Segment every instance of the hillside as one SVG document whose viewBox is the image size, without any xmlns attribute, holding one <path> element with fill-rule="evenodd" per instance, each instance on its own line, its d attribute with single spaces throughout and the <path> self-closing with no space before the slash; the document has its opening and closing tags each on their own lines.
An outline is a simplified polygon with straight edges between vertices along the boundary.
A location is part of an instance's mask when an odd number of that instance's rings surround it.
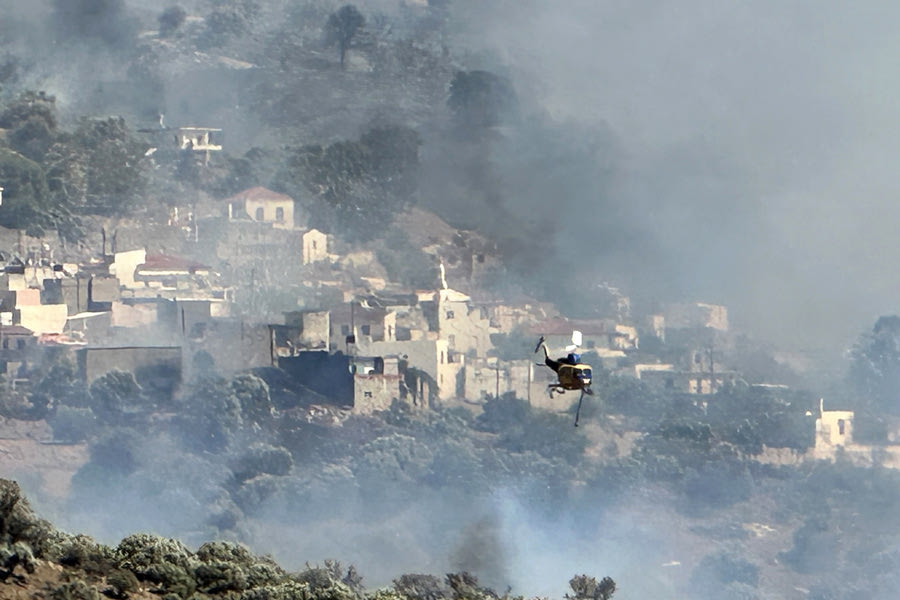
<svg viewBox="0 0 900 600">
<path fill-rule="evenodd" d="M 16 482 L 0 479 L 0 553 L 0 599 L 91 600 L 103 595 L 111 598 L 145 600 L 150 598 L 280 600 L 356 600 L 373 599 L 420 600 L 442 598 L 461 600 L 499 598 L 495 592 L 478 586 L 477 579 L 466 573 L 447 574 L 446 579 L 428 575 L 399 575 L 390 587 L 378 590 L 367 590 L 360 575 L 352 565 L 345 569 L 335 561 L 293 572 L 285 570 L 268 557 L 255 556 L 241 545 L 227 542 L 203 543 L 195 553 L 176 540 L 145 534 L 129 535 L 114 548 L 96 543 L 89 537 L 62 532 L 35 515 Z M 593 578 L 575 576 L 571 582 L 578 600 L 610 598 L 616 588 L 612 580 L 602 580 L 600 587 Z"/>
</svg>

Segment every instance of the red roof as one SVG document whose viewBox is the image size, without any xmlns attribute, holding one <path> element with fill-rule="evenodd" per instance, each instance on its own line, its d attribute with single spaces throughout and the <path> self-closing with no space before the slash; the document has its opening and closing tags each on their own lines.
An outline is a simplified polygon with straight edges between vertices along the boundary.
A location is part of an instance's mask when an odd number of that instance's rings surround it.
<svg viewBox="0 0 900 600">
<path fill-rule="evenodd" d="M 168 255 L 156 254 L 147 254 L 145 258 L 145 262 L 137 267 L 137 271 L 151 271 L 155 270 L 166 271 L 178 270 L 187 271 L 193 273 L 197 271 L 209 270 L 210 266 L 198 263 L 188 259 Z"/>
<path fill-rule="evenodd" d="M 261 186 L 255 186 L 226 199 L 227 202 L 244 201 L 250 200 L 255 201 L 264 201 L 268 200 L 281 201 L 294 201 L 291 197 L 284 194 L 278 193 Z"/>
</svg>

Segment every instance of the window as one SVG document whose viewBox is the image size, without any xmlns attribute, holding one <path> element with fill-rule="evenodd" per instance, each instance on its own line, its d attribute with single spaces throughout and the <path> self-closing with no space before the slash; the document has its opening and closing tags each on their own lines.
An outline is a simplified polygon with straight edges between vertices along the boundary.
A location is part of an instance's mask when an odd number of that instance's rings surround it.
<svg viewBox="0 0 900 600">
<path fill-rule="evenodd" d="M 365 325 L 361 326 L 362 335 L 370 335 L 371 333 L 371 326 L 369 325 Z"/>
<path fill-rule="evenodd" d="M 446 319 L 453 319 L 455 315 L 454 316 L 454 311 L 448 311 L 450 310 L 446 311 Z"/>
<path fill-rule="evenodd" d="M 276 221 L 279 222 L 284 222 L 285 212 L 283 207 L 276 207 Z"/>
<path fill-rule="evenodd" d="M 264 220 L 264 210 L 262 207 L 258 207 L 255 212 L 255 220 L 260 221 Z"/>
<path fill-rule="evenodd" d="M 845 435 L 845 420 L 841 419 L 839 419 L 837 423 L 838 425 L 838 429 L 839 435 Z"/>
<path fill-rule="evenodd" d="M 17 348 L 21 350 L 22 349 L 24 349 L 26 345 L 26 341 L 23 339 L 18 339 L 17 342 Z"/>
<path fill-rule="evenodd" d="M 3 339 L 2 347 L 5 349 L 8 349 L 9 347 L 9 340 L 7 339 Z"/>
<path fill-rule="evenodd" d="M 440 363 L 443 364 L 444 364 L 445 360 L 445 354 L 442 350 L 441 352 L 440 359 Z"/>
<path fill-rule="evenodd" d="M 367 398 L 372 398 L 373 396 L 373 395 L 371 391 L 365 391 L 364 393 L 364 397 Z"/>
<path fill-rule="evenodd" d="M 346 325 L 341 325 L 341 334 L 345 336 L 350 334 L 350 326 L 345 324 Z"/>
<path fill-rule="evenodd" d="M 314 240 L 312 242 L 312 248 L 313 250 L 317 250 L 317 242 L 318 241 Z"/>
</svg>

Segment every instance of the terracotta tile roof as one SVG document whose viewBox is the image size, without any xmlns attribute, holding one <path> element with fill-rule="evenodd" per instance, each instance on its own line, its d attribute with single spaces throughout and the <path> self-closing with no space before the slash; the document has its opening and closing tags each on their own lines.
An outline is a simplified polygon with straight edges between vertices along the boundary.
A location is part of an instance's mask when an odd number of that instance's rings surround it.
<svg viewBox="0 0 900 600">
<path fill-rule="evenodd" d="M 195 262 L 191 260 L 174 256 L 158 254 L 147 254 L 144 262 L 137 267 L 137 271 L 148 271 L 159 270 L 163 271 L 178 270 L 193 272 L 205 270 L 209 270 L 210 266 Z"/>
<path fill-rule="evenodd" d="M 238 193 L 229 198 L 225 199 L 225 202 L 233 202 L 250 200 L 259 201 L 267 200 L 286 201 L 294 200 L 289 196 L 273 191 L 261 186 L 256 186 Z"/>
</svg>

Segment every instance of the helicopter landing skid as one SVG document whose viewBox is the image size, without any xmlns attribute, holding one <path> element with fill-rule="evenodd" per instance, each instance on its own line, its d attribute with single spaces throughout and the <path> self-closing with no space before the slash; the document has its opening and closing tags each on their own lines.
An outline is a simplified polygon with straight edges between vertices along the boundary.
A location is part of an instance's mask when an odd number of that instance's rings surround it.
<svg viewBox="0 0 900 600">
<path fill-rule="evenodd" d="M 565 392 L 565 388 L 557 384 L 548 384 L 548 390 L 550 398 L 553 399 L 554 393 L 561 394 Z"/>
</svg>

